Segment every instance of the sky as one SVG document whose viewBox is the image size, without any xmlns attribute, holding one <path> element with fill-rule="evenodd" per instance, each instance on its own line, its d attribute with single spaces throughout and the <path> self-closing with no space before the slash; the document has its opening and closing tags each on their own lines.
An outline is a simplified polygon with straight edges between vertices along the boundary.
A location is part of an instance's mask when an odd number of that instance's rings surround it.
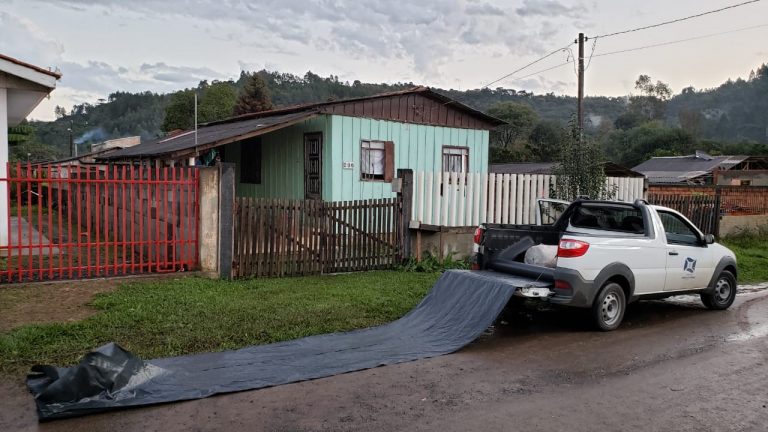
<svg viewBox="0 0 768 432">
<path fill-rule="evenodd" d="M 589 1 L 547 0 L 151 0 L 0 0 L 0 53 L 40 66 L 61 70 L 63 76 L 50 98 L 42 102 L 29 118 L 53 120 L 55 105 L 67 107 L 83 102 L 94 103 L 116 91 L 168 92 L 196 85 L 201 80 L 237 79 L 241 70 L 253 71 L 265 69 L 302 75 L 309 70 L 322 76 L 337 75 L 342 81 L 385 82 L 408 82 L 435 87 L 461 89 L 479 88 L 561 47 L 576 51 L 573 41 L 581 31 L 589 38 L 585 47 L 587 55 L 593 54 L 586 73 L 586 95 L 624 96 L 632 92 L 637 75 L 646 74 L 670 84 L 675 93 L 690 85 L 698 89 L 713 88 L 730 78 L 745 77 L 768 58 L 768 0 L 657 28 L 610 37 L 598 36 L 696 14 L 745 1 L 741 0 L 611 0 Z M 569 62 L 574 55 L 564 49 L 523 71 L 491 86 L 545 93 L 575 95 L 577 74 Z M 694 38 L 688 41 L 611 55 L 600 54 Z M 526 75 L 564 64 L 557 68 L 530 76 Z"/>
</svg>

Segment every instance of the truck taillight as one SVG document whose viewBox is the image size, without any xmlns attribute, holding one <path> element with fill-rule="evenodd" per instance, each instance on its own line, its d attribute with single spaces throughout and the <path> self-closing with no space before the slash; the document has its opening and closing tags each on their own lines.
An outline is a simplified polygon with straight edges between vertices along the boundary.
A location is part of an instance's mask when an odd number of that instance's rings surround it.
<svg viewBox="0 0 768 432">
<path fill-rule="evenodd" d="M 473 242 L 478 245 L 481 243 L 483 235 L 485 230 L 481 225 L 480 227 L 476 228 L 473 238 Z"/>
<path fill-rule="evenodd" d="M 577 240 L 561 240 L 558 247 L 557 256 L 563 258 L 567 258 L 580 257 L 584 255 L 588 251 L 589 247 L 589 243 Z"/>
</svg>

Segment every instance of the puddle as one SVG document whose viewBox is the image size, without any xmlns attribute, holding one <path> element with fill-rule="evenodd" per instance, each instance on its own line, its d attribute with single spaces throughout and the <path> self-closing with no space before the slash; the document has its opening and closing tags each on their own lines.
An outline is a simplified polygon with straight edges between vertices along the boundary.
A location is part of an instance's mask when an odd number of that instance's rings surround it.
<svg viewBox="0 0 768 432">
<path fill-rule="evenodd" d="M 749 331 L 742 332 L 730 335 L 726 340 L 730 342 L 739 342 L 768 336 L 768 323 L 764 323 L 752 327 Z"/>
<path fill-rule="evenodd" d="M 738 285 L 737 296 L 749 295 L 765 291 L 768 291 L 768 282 L 750 285 Z M 685 295 L 673 296 L 663 300 L 681 304 L 692 304 L 701 305 L 700 295 L 696 294 L 687 294 Z"/>
<path fill-rule="evenodd" d="M 763 291 L 768 290 L 768 282 L 752 285 L 738 285 L 737 291 L 737 295 L 744 294 L 749 294 Z"/>
</svg>

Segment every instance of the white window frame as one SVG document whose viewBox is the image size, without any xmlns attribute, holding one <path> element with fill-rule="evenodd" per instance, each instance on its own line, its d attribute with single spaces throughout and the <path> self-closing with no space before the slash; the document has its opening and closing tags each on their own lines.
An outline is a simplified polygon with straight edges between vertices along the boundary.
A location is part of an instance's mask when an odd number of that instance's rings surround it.
<svg viewBox="0 0 768 432">
<path fill-rule="evenodd" d="M 361 140 L 360 153 L 360 179 L 366 181 L 384 181 L 386 173 L 386 147 L 384 141 L 372 140 Z M 381 173 L 370 172 L 371 163 L 370 158 L 371 151 L 380 151 L 382 155 L 381 160 Z"/>
</svg>

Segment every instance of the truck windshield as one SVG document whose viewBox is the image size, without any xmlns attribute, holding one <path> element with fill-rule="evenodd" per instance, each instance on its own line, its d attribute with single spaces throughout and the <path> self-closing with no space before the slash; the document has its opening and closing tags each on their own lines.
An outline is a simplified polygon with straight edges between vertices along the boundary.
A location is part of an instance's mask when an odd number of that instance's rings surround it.
<svg viewBox="0 0 768 432">
<path fill-rule="evenodd" d="M 575 227 L 592 229 L 616 231 L 638 234 L 644 234 L 644 222 L 643 217 L 639 209 L 628 205 L 622 205 L 595 203 L 588 203 L 580 206 L 575 210 L 570 220 L 571 225 Z"/>
</svg>

